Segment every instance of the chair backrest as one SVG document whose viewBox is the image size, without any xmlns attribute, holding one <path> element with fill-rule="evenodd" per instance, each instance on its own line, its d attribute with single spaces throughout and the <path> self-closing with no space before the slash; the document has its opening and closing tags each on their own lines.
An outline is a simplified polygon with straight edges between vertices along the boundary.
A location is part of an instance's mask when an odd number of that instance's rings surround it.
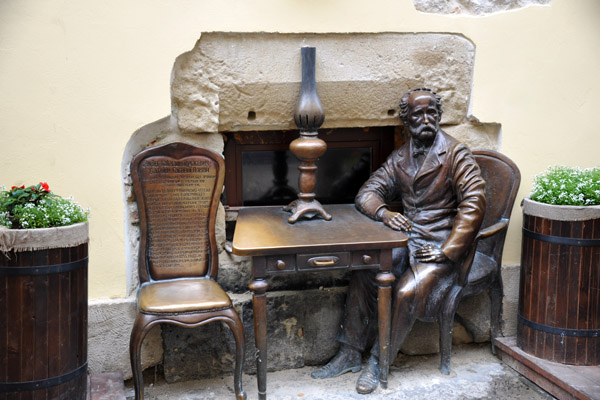
<svg viewBox="0 0 600 400">
<path fill-rule="evenodd" d="M 216 215 L 222 191 L 225 171 L 223 157 L 209 150 L 182 143 L 173 143 L 147 149 L 136 155 L 131 164 L 131 174 L 139 215 L 141 231 L 138 267 L 140 282 L 168 279 L 207 276 L 215 280 L 218 272 L 218 250 L 216 245 L 215 228 Z"/>
<path fill-rule="evenodd" d="M 503 219 L 509 220 L 511 214 L 521 180 L 520 172 L 516 164 L 503 154 L 490 150 L 480 150 L 472 152 L 481 170 L 482 176 L 486 183 L 486 210 L 481 229 L 487 228 Z M 485 254 L 500 262 L 506 231 L 483 240 L 478 244 L 477 251 Z"/>
</svg>

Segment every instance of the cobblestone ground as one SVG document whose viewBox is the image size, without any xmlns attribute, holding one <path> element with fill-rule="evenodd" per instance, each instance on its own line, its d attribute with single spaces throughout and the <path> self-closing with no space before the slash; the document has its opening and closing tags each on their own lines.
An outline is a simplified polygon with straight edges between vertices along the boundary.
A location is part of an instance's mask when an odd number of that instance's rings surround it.
<svg viewBox="0 0 600 400">
<path fill-rule="evenodd" d="M 460 399 L 528 400 L 533 399 L 553 399 L 548 394 L 522 378 L 515 372 L 490 353 L 490 345 L 454 346 L 451 364 L 451 375 L 445 376 L 439 372 L 439 355 L 421 356 L 400 356 L 390 370 L 388 389 L 379 388 L 371 395 L 358 395 L 355 390 L 355 382 L 359 375 L 350 373 L 335 378 L 324 380 L 315 380 L 310 377 L 312 367 L 268 373 L 267 378 L 268 398 L 274 400 L 340 400 L 359 399 L 366 400 L 441 399 L 445 400 Z M 233 376 L 224 376 L 216 379 L 201 380 L 168 384 L 160 380 L 153 384 L 146 384 L 146 398 L 154 400 L 210 400 L 233 399 Z M 244 375 L 244 387 L 250 400 L 257 399 L 256 375 Z M 127 399 L 133 399 L 133 390 L 129 381 L 127 392 Z"/>
</svg>

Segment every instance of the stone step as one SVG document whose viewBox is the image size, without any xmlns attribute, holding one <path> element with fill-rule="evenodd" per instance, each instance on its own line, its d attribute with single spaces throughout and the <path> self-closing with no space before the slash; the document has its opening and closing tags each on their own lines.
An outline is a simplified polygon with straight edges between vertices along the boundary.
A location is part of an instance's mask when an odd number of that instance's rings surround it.
<svg viewBox="0 0 600 400">
<path fill-rule="evenodd" d="M 498 357 L 510 367 L 552 395 L 560 399 L 600 400 L 600 366 L 579 366 L 563 364 L 542 359 L 527 353 L 520 349 L 517 345 L 516 337 L 500 337 L 495 339 Z"/>
</svg>

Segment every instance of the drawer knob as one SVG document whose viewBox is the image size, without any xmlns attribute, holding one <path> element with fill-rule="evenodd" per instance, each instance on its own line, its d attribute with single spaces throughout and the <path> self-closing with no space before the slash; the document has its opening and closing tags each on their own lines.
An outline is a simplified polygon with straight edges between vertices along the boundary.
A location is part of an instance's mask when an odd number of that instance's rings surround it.
<svg viewBox="0 0 600 400">
<path fill-rule="evenodd" d="M 362 262 L 365 264 L 371 264 L 373 260 L 371 256 L 366 254 L 362 256 Z"/>
<path fill-rule="evenodd" d="M 282 260 L 277 260 L 276 264 L 276 268 L 279 270 L 281 270 L 285 269 L 286 265 L 286 263 Z"/>
</svg>

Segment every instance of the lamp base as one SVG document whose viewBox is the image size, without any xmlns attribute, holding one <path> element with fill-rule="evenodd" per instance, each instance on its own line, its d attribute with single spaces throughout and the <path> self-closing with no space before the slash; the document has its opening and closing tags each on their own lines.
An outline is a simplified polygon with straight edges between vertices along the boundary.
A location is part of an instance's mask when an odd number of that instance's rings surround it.
<svg viewBox="0 0 600 400">
<path fill-rule="evenodd" d="M 332 219 L 331 215 L 325 211 L 321 203 L 314 199 L 309 201 L 298 199 L 292 202 L 288 205 L 283 207 L 284 212 L 285 211 L 293 213 L 288 219 L 288 223 L 293 224 L 300 219 L 311 219 L 317 216 L 319 216 L 328 221 Z"/>
</svg>

